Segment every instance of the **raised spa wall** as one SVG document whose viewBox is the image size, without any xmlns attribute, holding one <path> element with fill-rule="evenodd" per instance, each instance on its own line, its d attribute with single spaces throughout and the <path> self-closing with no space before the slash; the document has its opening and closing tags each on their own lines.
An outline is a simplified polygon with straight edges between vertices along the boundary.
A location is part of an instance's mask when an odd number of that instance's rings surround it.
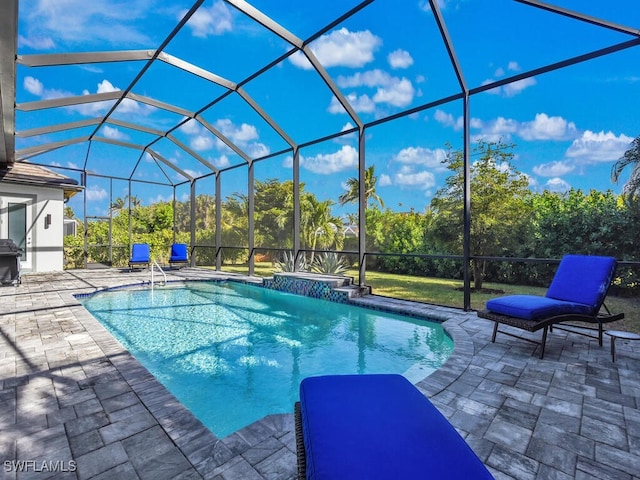
<svg viewBox="0 0 640 480">
<path fill-rule="evenodd" d="M 302 272 L 298 273 L 281 272 L 275 273 L 273 277 L 263 279 L 263 287 L 274 290 L 301 295 L 314 298 L 327 300 L 339 303 L 348 303 L 350 298 L 354 297 L 358 289 L 353 284 L 353 279 L 349 277 L 337 277 L 322 275 L 316 275 Z"/>
</svg>

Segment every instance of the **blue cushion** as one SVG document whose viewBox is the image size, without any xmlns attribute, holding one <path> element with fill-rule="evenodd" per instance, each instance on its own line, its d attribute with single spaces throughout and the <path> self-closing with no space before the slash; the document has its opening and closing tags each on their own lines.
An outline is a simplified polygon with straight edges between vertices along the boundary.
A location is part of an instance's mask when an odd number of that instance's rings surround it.
<svg viewBox="0 0 640 480">
<path fill-rule="evenodd" d="M 569 313 L 591 315 L 592 308 L 588 305 L 558 300 L 546 297 L 530 295 L 510 295 L 493 299 L 486 302 L 486 309 L 492 312 L 514 317 L 530 320 L 536 320 Z"/>
<path fill-rule="evenodd" d="M 180 262 L 188 260 L 187 251 L 187 244 L 172 244 L 171 251 L 170 262 Z"/>
<path fill-rule="evenodd" d="M 568 255 L 564 256 L 548 289 L 546 296 L 555 299 L 589 305 L 593 312 L 599 309 L 604 300 L 616 268 L 616 260 L 610 257 L 579 255 Z"/>
<path fill-rule="evenodd" d="M 401 375 L 380 374 L 311 377 L 303 380 L 300 387 L 301 414 L 307 463 L 307 479 L 324 480 L 446 478 L 489 479 L 493 477 L 456 430 L 419 390 Z"/>
<path fill-rule="evenodd" d="M 132 249 L 132 253 L 130 263 L 148 263 L 150 259 L 150 249 L 148 244 L 133 244 Z"/>
</svg>

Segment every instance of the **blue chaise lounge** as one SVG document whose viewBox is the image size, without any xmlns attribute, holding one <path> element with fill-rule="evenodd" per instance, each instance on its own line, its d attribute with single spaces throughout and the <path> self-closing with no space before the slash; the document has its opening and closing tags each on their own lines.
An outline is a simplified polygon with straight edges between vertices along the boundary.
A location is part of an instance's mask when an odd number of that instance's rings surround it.
<svg viewBox="0 0 640 480">
<path fill-rule="evenodd" d="M 130 271 L 134 266 L 149 266 L 150 262 L 150 248 L 148 244 L 144 243 L 138 243 L 132 245 L 132 252 L 131 257 L 129 261 L 129 267 Z"/>
<path fill-rule="evenodd" d="M 492 475 L 456 430 L 425 396 L 403 376 L 394 374 L 370 374 L 366 375 L 333 375 L 305 378 L 300 384 L 300 400 L 295 407 L 296 436 L 299 480 L 343 480 L 450 479 L 493 479 Z"/>
<path fill-rule="evenodd" d="M 186 244 L 180 243 L 174 243 L 171 247 L 171 252 L 169 260 L 169 265 L 172 266 L 175 264 L 188 264 L 188 249 Z"/>
<path fill-rule="evenodd" d="M 597 325 L 599 345 L 602 346 L 603 324 L 625 318 L 623 313 L 611 314 L 603 303 L 615 273 L 617 262 L 613 257 L 582 255 L 564 255 L 545 296 L 525 295 L 511 295 L 495 298 L 486 302 L 485 310 L 478 312 L 478 316 L 495 322 L 492 339 L 495 343 L 499 323 L 531 332 L 543 330 L 541 342 L 522 337 L 500 330 L 501 333 L 541 345 L 540 358 L 543 358 L 548 330 L 554 328 L 563 329 L 559 324 L 566 322 L 585 322 Z M 594 336 L 586 333 L 571 328 L 572 332 L 590 336 Z M 606 312 L 600 312 L 603 306 Z"/>
</svg>

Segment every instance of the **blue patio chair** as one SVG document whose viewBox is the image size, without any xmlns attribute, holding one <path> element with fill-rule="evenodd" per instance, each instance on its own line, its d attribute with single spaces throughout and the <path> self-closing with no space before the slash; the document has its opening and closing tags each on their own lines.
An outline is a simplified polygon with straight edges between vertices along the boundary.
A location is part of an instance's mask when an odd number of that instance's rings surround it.
<svg viewBox="0 0 640 480">
<path fill-rule="evenodd" d="M 130 272 L 134 266 L 142 266 L 146 265 L 148 267 L 150 263 L 150 248 L 148 244 L 144 243 L 138 243 L 132 245 L 132 252 L 131 257 L 129 261 L 129 266 Z"/>
<path fill-rule="evenodd" d="M 501 333 L 535 343 L 541 346 L 540 359 L 544 356 L 547 332 L 553 328 L 568 330 L 557 325 L 567 322 L 585 322 L 597 325 L 597 337 L 589 333 L 590 328 L 578 330 L 572 327 L 569 331 L 596 338 L 602 347 L 603 324 L 625 318 L 623 313 L 611 314 L 604 304 L 605 299 L 616 269 L 616 260 L 611 257 L 580 255 L 564 255 L 545 296 L 525 295 L 512 295 L 495 298 L 486 302 L 485 309 L 478 312 L 478 316 L 495 322 L 492 339 L 495 343 L 499 323 L 531 332 L 543 330 L 541 342 L 518 336 L 502 330 Z M 604 307 L 605 312 L 600 311 Z"/>
<path fill-rule="evenodd" d="M 171 254 L 169 260 L 170 267 L 176 264 L 188 264 L 188 252 L 187 245 L 182 243 L 174 243 L 171 247 Z"/>
<path fill-rule="evenodd" d="M 298 466 L 298 479 L 330 480 L 355 479 L 380 480 L 411 479 L 471 479 L 478 480 L 494 478 L 470 447 L 451 424 L 421 392 L 403 376 L 395 374 L 367 374 L 363 375 L 331 375 L 305 378 L 300 384 L 300 401 L 295 404 L 294 412 Z"/>
</svg>

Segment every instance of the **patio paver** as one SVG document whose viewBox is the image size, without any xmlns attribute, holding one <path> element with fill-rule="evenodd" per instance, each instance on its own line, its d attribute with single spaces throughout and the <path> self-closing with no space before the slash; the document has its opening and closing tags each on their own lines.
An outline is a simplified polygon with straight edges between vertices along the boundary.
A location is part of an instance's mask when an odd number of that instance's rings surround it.
<svg viewBox="0 0 640 480">
<path fill-rule="evenodd" d="M 82 307 L 73 294 L 93 292 L 98 289 L 149 282 L 149 272 L 110 270 L 80 270 L 23 276 L 22 286 L 0 288 L 0 478 L 150 478 L 154 480 L 179 478 L 236 479 L 294 479 L 297 474 L 293 414 L 271 415 L 221 440 L 204 427 Z M 608 346 L 598 347 L 596 340 L 557 330 L 550 334 L 544 361 L 537 357 L 531 344 L 502 335 L 490 343 L 492 324 L 469 312 L 371 296 L 358 301 L 373 307 L 411 309 L 444 322 L 455 343 L 454 353 L 443 367 L 417 384 L 459 431 L 497 479 L 640 479 L 640 342 L 616 341 L 616 360 L 613 364 Z M 172 280 L 234 277 L 205 269 L 168 270 L 167 276 Z"/>
</svg>

